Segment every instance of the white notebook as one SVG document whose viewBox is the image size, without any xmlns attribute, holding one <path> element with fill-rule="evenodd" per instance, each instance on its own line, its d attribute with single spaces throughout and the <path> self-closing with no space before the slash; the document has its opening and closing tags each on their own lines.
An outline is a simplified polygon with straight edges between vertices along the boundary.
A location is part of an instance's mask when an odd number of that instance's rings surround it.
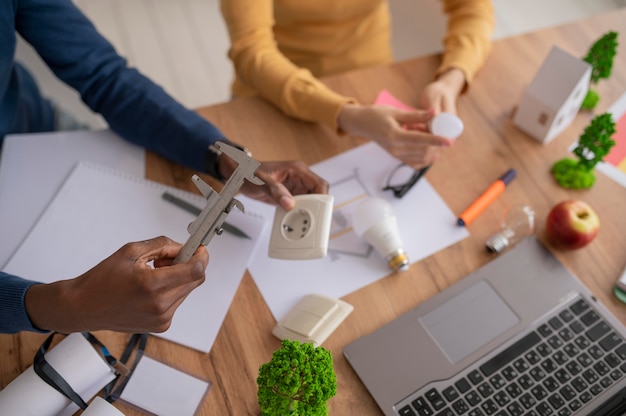
<svg viewBox="0 0 626 416">
<path fill-rule="evenodd" d="M 162 198 L 163 191 L 168 191 L 202 208 L 206 200 L 201 196 L 87 162 L 80 162 L 72 171 L 25 239 L 6 265 L 3 270 L 21 277 L 42 282 L 50 282 L 79 276 L 113 253 L 127 242 L 138 241 L 164 235 L 183 244 L 188 238 L 187 226 L 196 217 Z M 210 350 L 256 245 L 265 222 L 261 217 L 233 210 L 226 220 L 248 234 L 253 239 L 242 239 L 227 233 L 214 237 L 208 247 L 210 257 L 205 283 L 191 293 L 176 312 L 172 325 L 166 332 L 158 335 L 204 352 Z"/>
<path fill-rule="evenodd" d="M 145 149 L 122 139 L 110 130 L 94 131 L 70 131 L 7 135 L 3 140 L 0 158 L 0 229 L 3 235 L 0 244 L 0 267 L 4 266 L 26 236 L 77 163 L 84 160 L 142 177 L 145 171 Z"/>
</svg>

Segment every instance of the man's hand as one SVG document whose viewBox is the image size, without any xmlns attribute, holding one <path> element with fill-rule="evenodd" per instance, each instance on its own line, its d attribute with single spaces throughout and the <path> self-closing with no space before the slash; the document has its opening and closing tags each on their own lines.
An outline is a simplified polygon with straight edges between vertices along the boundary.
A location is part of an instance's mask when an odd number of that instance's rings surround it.
<svg viewBox="0 0 626 416">
<path fill-rule="evenodd" d="M 141 242 L 128 243 L 93 268 L 77 278 L 48 284 L 31 285 L 25 296 L 25 305 L 31 321 L 37 328 L 65 333 L 101 330 L 142 333 L 147 332 L 163 332 L 169 328 L 175 311 L 191 291 L 200 285 L 205 279 L 205 271 L 208 264 L 208 252 L 202 245 L 188 262 L 171 265 L 182 246 L 166 237 L 159 237 Z"/>
<path fill-rule="evenodd" d="M 241 192 L 245 195 L 261 201 L 278 205 L 286 210 L 292 209 L 295 204 L 293 195 L 318 193 L 323 194 L 328 193 L 329 186 L 327 182 L 308 168 L 303 161 L 274 161 L 272 162 L 262 162 L 254 174 L 259 178 L 264 181 L 264 185 L 258 186 L 245 181 L 241 188 Z M 238 165 L 227 156 L 221 154 L 219 162 L 220 173 L 227 179 Z"/>
<path fill-rule="evenodd" d="M 329 186 L 327 182 L 308 168 L 304 162 L 300 161 L 277 161 L 275 162 L 263 162 L 254 174 L 266 183 L 260 186 L 245 182 L 241 189 L 242 193 L 252 198 L 265 202 L 276 204 L 286 210 L 292 209 L 295 203 L 292 195 L 307 194 L 324 194 L 328 193 Z"/>
<path fill-rule="evenodd" d="M 379 144 L 391 155 L 406 164 L 416 169 L 429 165 L 437 159 L 440 147 L 448 147 L 452 145 L 452 141 L 446 138 L 429 133 L 427 125 L 434 115 L 434 111 L 425 111 L 421 110 L 409 111 L 400 110 L 387 106 L 374 105 L 366 106 L 355 104 L 346 104 L 341 110 L 338 118 L 339 126 L 342 130 L 351 135 L 367 138 L 375 141 Z"/>
</svg>

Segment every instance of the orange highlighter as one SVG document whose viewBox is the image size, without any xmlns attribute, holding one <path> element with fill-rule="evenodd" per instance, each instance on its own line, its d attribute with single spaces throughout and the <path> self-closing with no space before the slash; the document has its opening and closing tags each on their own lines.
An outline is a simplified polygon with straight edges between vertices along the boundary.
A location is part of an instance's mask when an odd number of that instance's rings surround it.
<svg viewBox="0 0 626 416">
<path fill-rule="evenodd" d="M 516 172 L 514 169 L 510 169 L 493 183 L 461 214 L 457 220 L 457 224 L 460 226 L 467 226 L 472 222 L 499 196 L 503 193 L 507 186 L 516 176 Z"/>
</svg>

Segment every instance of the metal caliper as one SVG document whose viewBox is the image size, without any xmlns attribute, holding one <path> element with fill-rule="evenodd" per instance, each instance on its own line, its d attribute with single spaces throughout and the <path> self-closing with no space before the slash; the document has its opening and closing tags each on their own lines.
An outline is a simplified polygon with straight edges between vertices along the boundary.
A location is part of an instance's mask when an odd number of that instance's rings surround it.
<svg viewBox="0 0 626 416">
<path fill-rule="evenodd" d="M 234 206 L 244 212 L 244 205 L 234 197 L 242 186 L 245 180 L 257 185 L 264 185 L 263 181 L 254 175 L 260 163 L 241 150 L 222 142 L 218 142 L 213 145 L 219 150 L 235 161 L 238 165 L 234 172 L 229 177 L 220 193 L 216 192 L 213 188 L 198 176 L 194 174 L 191 179 L 207 201 L 204 207 L 196 219 L 188 225 L 190 236 L 174 260 L 174 264 L 185 262 L 189 260 L 200 245 L 207 245 L 215 234 L 219 235 L 223 233 L 222 225 Z"/>
</svg>

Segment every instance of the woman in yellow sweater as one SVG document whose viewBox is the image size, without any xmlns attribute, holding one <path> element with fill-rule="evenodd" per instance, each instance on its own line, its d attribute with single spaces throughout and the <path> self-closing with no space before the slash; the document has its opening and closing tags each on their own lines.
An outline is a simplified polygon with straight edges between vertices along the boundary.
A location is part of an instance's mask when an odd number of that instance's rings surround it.
<svg viewBox="0 0 626 416">
<path fill-rule="evenodd" d="M 433 81 L 421 93 L 421 110 L 409 112 L 373 105 L 361 105 L 353 99 L 333 92 L 316 78 L 358 68 L 389 63 L 393 61 L 390 38 L 390 17 L 387 0 L 221 0 L 221 10 L 227 25 L 231 41 L 229 56 L 234 65 L 236 76 L 232 89 L 235 96 L 258 95 L 271 102 L 289 116 L 308 121 L 324 123 L 337 131 L 374 140 L 395 157 L 414 168 L 420 168 L 433 162 L 438 156 L 438 148 L 452 145 L 450 140 L 419 130 L 403 129 L 402 125 L 423 125 L 440 111 L 456 113 L 455 99 L 463 92 L 485 60 L 490 48 L 490 39 L 494 24 L 493 9 L 490 0 L 441 0 L 449 19 L 443 59 Z"/>
</svg>

